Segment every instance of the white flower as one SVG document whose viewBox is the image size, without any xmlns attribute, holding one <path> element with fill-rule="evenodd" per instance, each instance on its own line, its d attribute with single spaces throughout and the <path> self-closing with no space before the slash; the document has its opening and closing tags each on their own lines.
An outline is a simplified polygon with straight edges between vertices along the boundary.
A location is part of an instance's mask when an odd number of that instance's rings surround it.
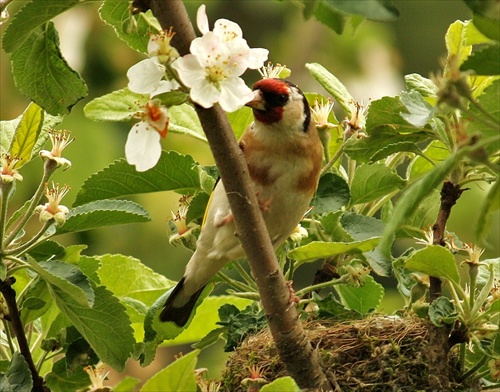
<svg viewBox="0 0 500 392">
<path fill-rule="evenodd" d="M 66 215 L 69 213 L 69 209 L 65 206 L 60 204 L 62 198 L 70 191 L 70 187 L 66 185 L 60 188 L 53 183 L 50 190 L 46 184 L 44 193 L 48 200 L 48 203 L 36 207 L 35 212 L 39 214 L 39 218 L 42 223 L 45 223 L 53 219 L 57 225 L 61 225 L 65 223 L 66 219 Z"/>
<path fill-rule="evenodd" d="M 171 66 L 177 71 L 182 82 L 191 89 L 190 96 L 192 100 L 205 108 L 212 107 L 217 101 L 225 111 L 232 112 L 242 107 L 253 98 L 252 90 L 246 86 L 243 80 L 239 78 L 247 68 L 256 69 L 262 66 L 268 55 L 268 51 L 264 49 L 251 49 L 242 37 L 241 29 L 236 23 L 220 18 L 215 24 L 214 31 L 209 31 L 208 22 L 204 4 L 198 9 L 197 20 L 198 27 L 204 35 L 193 40 L 190 47 L 191 53 L 175 61 Z"/>
<path fill-rule="evenodd" d="M 159 61 L 163 64 L 170 63 L 179 57 L 179 54 L 176 48 L 172 47 L 169 43 L 175 34 L 171 28 L 168 30 L 164 30 L 157 34 L 152 35 L 149 39 L 147 49 L 150 57 L 157 57 Z"/>
<path fill-rule="evenodd" d="M 14 169 L 16 165 L 21 159 L 17 157 L 13 157 L 8 154 L 2 154 L 0 157 L 0 176 L 1 182 L 6 183 L 10 183 L 15 180 L 22 181 L 23 177 L 19 174 L 18 170 Z"/>
<path fill-rule="evenodd" d="M 299 224 L 299 226 L 298 224 L 292 233 L 291 233 L 289 237 L 292 242 L 294 242 L 298 243 L 303 239 L 308 237 L 308 233 L 306 229 Z"/>
<path fill-rule="evenodd" d="M 52 142 L 52 151 L 41 150 L 39 154 L 42 159 L 46 159 L 54 161 L 57 163 L 57 167 L 61 167 L 71 168 L 71 162 L 67 159 L 62 157 L 62 152 L 70 143 L 74 141 L 74 138 L 70 138 L 70 132 L 66 130 L 50 130 L 48 132 L 50 139 Z"/>
<path fill-rule="evenodd" d="M 334 124 L 329 123 L 328 119 L 331 111 L 332 111 L 334 105 L 333 101 L 329 98 L 326 103 L 325 101 L 320 102 L 316 99 L 312 108 L 311 109 L 313 119 L 317 127 L 333 127 Z"/>
<path fill-rule="evenodd" d="M 270 62 L 265 66 L 264 66 L 258 70 L 262 77 L 262 79 L 281 78 L 286 78 L 290 76 L 291 72 L 286 66 L 287 65 L 282 65 L 278 63 L 274 65 Z"/>
<path fill-rule="evenodd" d="M 179 84 L 174 80 L 163 80 L 166 76 L 166 68 L 164 64 L 171 62 L 179 57 L 177 50 L 170 46 L 170 40 L 174 34 L 170 31 L 163 31 L 158 34 L 152 35 L 148 43 L 148 53 L 150 58 L 141 61 L 129 68 L 127 72 L 127 76 L 129 80 L 128 88 L 135 93 L 144 94 L 148 94 L 152 97 L 159 94 L 179 88 Z"/>
<path fill-rule="evenodd" d="M 125 148 L 125 154 L 128 163 L 136 166 L 136 170 L 140 172 L 145 171 L 155 166 L 161 155 L 161 146 L 160 142 L 161 138 L 165 138 L 168 130 L 168 125 L 169 121 L 167 109 L 161 105 L 158 100 L 149 100 L 146 104 L 143 111 L 136 114 L 143 120 L 132 126 L 128 136 Z"/>
</svg>

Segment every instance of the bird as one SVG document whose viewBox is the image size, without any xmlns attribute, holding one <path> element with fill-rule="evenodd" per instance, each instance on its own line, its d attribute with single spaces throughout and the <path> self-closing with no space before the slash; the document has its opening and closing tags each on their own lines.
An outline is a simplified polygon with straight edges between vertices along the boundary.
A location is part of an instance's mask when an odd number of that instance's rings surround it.
<svg viewBox="0 0 500 392">
<path fill-rule="evenodd" d="M 245 157 L 250 177 L 253 183 L 258 201 L 270 238 L 275 249 L 286 240 L 295 229 L 308 209 L 317 187 L 323 160 L 323 149 L 315 124 L 311 117 L 311 110 L 305 95 L 296 85 L 285 79 L 272 78 L 258 80 L 253 86 L 253 98 L 245 105 L 252 109 L 254 120 L 240 138 L 239 145 Z M 183 276 L 167 298 L 159 316 L 160 321 L 173 322 L 181 328 L 186 325 L 201 293 L 213 276 L 229 262 L 245 258 L 245 253 L 237 236 L 233 217 L 222 181 L 218 181 L 209 200 L 195 250 L 187 265 Z"/>
</svg>

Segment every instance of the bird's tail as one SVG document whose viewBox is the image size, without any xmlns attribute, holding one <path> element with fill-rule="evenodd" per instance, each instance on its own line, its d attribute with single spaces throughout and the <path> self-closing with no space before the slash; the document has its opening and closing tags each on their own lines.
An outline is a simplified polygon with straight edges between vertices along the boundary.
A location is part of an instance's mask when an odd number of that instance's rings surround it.
<svg viewBox="0 0 500 392">
<path fill-rule="evenodd" d="M 180 327 L 183 327 L 188 321 L 198 299 L 205 286 L 202 287 L 179 305 L 179 297 L 181 294 L 184 287 L 186 277 L 183 277 L 178 283 L 166 301 L 160 315 L 160 321 L 165 322 L 169 321 L 173 322 Z"/>
</svg>

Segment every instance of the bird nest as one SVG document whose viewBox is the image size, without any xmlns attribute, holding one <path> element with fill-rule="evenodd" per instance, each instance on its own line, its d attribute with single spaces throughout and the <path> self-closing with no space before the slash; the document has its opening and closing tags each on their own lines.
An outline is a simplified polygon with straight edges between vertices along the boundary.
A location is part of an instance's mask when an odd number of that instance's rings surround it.
<svg viewBox="0 0 500 392">
<path fill-rule="evenodd" d="M 420 320 L 412 318 L 387 317 L 378 316 L 366 319 L 346 322 L 320 321 L 307 323 L 304 327 L 313 346 L 319 349 L 322 365 L 336 391 L 411 391 L 428 389 L 428 368 L 426 355 L 428 351 L 427 328 Z M 284 366 L 279 357 L 271 335 L 267 329 L 258 334 L 249 336 L 229 358 L 223 376 L 222 391 L 247 391 L 241 382 L 246 378 L 251 378 L 251 372 L 268 382 L 280 377 L 288 375 Z M 452 353 L 450 357 L 452 382 L 456 387 L 463 388 L 463 384 L 459 385 L 452 380 L 459 375 L 457 357 Z"/>
</svg>

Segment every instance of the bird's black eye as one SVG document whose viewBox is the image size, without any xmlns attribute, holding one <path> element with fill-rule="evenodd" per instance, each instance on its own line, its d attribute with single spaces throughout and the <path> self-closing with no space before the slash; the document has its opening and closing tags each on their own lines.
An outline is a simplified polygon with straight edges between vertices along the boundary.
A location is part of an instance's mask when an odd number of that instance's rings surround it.
<svg viewBox="0 0 500 392">
<path fill-rule="evenodd" d="M 284 94 L 269 94 L 265 97 L 266 101 L 267 104 L 271 107 L 283 107 L 287 102 L 289 98 L 288 94 L 282 93 Z"/>
</svg>

